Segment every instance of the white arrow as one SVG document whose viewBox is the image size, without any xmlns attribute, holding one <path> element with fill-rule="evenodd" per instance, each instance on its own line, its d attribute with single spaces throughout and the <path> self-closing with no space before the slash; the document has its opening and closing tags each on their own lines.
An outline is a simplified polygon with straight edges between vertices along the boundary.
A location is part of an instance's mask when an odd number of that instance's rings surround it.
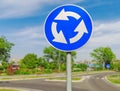
<svg viewBox="0 0 120 91">
<path fill-rule="evenodd" d="M 61 30 L 58 34 L 56 27 L 57 27 L 57 23 L 53 22 L 52 25 L 52 32 L 54 37 L 53 41 L 56 42 L 64 43 L 67 44 L 67 42 L 64 36 L 62 31 Z"/>
<path fill-rule="evenodd" d="M 65 11 L 63 8 L 62 11 L 56 16 L 55 20 L 69 20 L 68 17 L 69 16 L 71 16 L 77 19 L 78 20 L 81 16 L 76 13 L 68 11 Z"/>
<path fill-rule="evenodd" d="M 78 34 L 74 37 L 70 39 L 70 43 L 72 43 L 76 42 L 82 37 L 84 33 L 88 33 L 87 29 L 83 20 L 78 24 L 78 25 L 74 31 L 74 32 L 78 32 Z"/>
</svg>

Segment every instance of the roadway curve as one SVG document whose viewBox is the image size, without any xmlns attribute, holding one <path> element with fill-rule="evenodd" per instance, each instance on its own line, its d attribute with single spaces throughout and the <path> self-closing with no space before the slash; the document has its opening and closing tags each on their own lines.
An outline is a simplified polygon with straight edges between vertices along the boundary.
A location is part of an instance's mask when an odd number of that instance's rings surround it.
<svg viewBox="0 0 120 91">
<path fill-rule="evenodd" d="M 104 76 L 108 75 L 109 74 L 111 73 L 102 73 L 100 74 L 90 75 L 84 76 L 85 79 L 81 82 L 73 83 L 73 91 L 114 91 L 112 90 L 116 91 L 120 91 L 120 87 L 115 86 L 105 81 Z M 35 89 L 30 91 L 42 91 L 40 90 L 45 91 L 66 91 L 66 83 L 64 82 L 53 82 L 41 80 L 25 80 L 23 81 L 12 81 L 0 82 L 0 86 L 3 87 L 11 87 L 26 88 L 33 89 Z"/>
</svg>

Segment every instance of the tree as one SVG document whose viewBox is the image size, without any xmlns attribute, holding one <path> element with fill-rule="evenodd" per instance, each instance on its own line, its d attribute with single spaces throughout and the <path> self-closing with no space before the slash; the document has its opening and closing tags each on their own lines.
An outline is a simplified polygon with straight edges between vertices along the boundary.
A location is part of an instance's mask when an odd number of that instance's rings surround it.
<svg viewBox="0 0 120 91">
<path fill-rule="evenodd" d="M 61 64 L 65 64 L 66 62 L 66 52 L 63 52 L 56 49 L 50 46 L 51 47 L 46 47 L 43 52 L 44 52 L 44 56 L 46 59 L 46 60 L 50 61 L 51 60 L 55 62 L 53 63 L 55 63 L 59 66 L 55 66 L 58 67 L 58 71 L 60 72 L 60 66 Z M 72 60 L 73 62 L 76 57 L 76 52 L 73 52 L 71 54 L 72 56 Z"/>
<path fill-rule="evenodd" d="M 101 47 L 94 49 L 92 53 L 91 51 L 91 58 L 92 56 L 95 60 L 104 65 L 106 64 L 110 64 L 112 61 L 112 60 L 116 58 L 115 54 L 113 53 L 110 47 Z"/>
<path fill-rule="evenodd" d="M 10 59 L 10 52 L 13 45 L 14 47 L 14 44 L 8 41 L 7 40 L 6 38 L 2 36 L 1 38 L 0 36 L 0 61 L 6 61 L 7 63 L 8 59 L 9 57 Z"/>
<path fill-rule="evenodd" d="M 73 71 L 86 71 L 86 70 L 88 66 L 88 65 L 84 63 L 79 63 L 81 64 L 74 64 L 74 68 Z"/>
<path fill-rule="evenodd" d="M 26 67 L 30 69 L 32 69 L 36 67 L 37 61 L 37 55 L 36 54 L 32 54 L 31 53 L 27 54 L 21 61 L 21 64 L 25 66 L 23 67 Z"/>
<path fill-rule="evenodd" d="M 4 71 L 7 69 L 8 65 L 9 64 L 5 61 L 2 61 L 2 66 Z"/>
<path fill-rule="evenodd" d="M 111 69 L 116 71 L 120 71 L 120 60 L 113 60 L 111 64 Z"/>
<path fill-rule="evenodd" d="M 44 58 L 40 57 L 39 57 L 36 64 L 38 64 L 36 65 L 44 68 L 47 69 L 49 68 L 48 60 L 47 62 Z"/>
</svg>

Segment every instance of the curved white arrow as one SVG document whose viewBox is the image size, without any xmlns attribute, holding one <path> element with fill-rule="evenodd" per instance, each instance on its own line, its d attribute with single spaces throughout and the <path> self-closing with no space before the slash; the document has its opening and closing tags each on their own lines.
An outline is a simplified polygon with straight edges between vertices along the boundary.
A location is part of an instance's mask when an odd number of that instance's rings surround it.
<svg viewBox="0 0 120 91">
<path fill-rule="evenodd" d="M 72 43 L 76 42 L 82 37 L 84 33 L 88 33 L 86 26 L 83 20 L 78 24 L 78 25 L 74 31 L 74 32 L 78 32 L 78 34 L 74 37 L 70 39 L 70 43 Z"/>
<path fill-rule="evenodd" d="M 71 16 L 78 20 L 81 16 L 78 14 L 74 12 L 66 11 L 63 9 L 62 10 L 56 17 L 55 20 L 69 20 L 68 17 L 69 16 Z"/>
<path fill-rule="evenodd" d="M 54 37 L 53 41 L 56 42 L 64 43 L 67 44 L 67 42 L 62 31 L 61 30 L 58 34 L 56 27 L 57 27 L 57 23 L 53 22 L 52 25 L 52 32 Z"/>
</svg>

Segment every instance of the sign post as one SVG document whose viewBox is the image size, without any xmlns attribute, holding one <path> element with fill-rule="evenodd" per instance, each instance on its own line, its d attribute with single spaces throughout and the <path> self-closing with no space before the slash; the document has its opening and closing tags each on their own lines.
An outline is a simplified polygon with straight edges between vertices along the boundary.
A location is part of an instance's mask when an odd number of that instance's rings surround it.
<svg viewBox="0 0 120 91">
<path fill-rule="evenodd" d="M 66 63 L 67 69 L 67 79 L 66 77 L 67 81 L 67 86 L 66 91 L 72 91 L 72 73 L 71 75 L 72 71 L 71 68 L 72 70 L 71 61 L 71 52 L 67 52 L 67 65 Z"/>
<path fill-rule="evenodd" d="M 51 12 L 48 16 L 45 22 L 44 29 L 45 29 L 45 33 L 44 31 L 47 40 L 53 47 L 59 50 L 63 51 L 67 53 L 67 62 L 66 66 L 67 70 L 67 85 L 66 90 L 68 91 L 72 91 L 72 74 L 71 68 L 72 70 L 71 61 L 71 52 L 83 46 L 89 39 L 91 35 L 92 31 L 92 20 L 90 16 L 86 10 L 79 6 L 71 4 L 67 4 L 56 8 L 52 11 Z"/>
</svg>

